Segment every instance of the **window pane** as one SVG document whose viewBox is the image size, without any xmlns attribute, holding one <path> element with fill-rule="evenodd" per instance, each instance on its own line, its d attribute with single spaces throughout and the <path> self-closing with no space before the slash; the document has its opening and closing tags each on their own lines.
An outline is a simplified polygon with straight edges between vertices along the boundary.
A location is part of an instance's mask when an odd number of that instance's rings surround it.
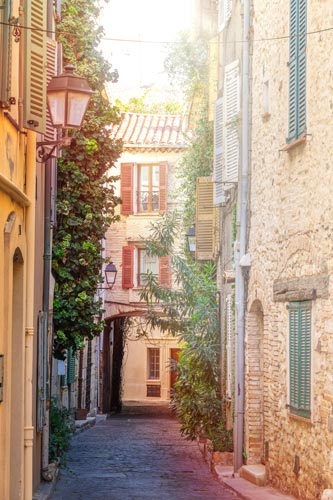
<svg viewBox="0 0 333 500">
<path fill-rule="evenodd" d="M 158 348 L 148 348 L 148 379 L 154 380 L 158 380 L 160 377 L 160 349 Z"/>
<path fill-rule="evenodd" d="M 146 212 L 155 211 L 159 209 L 159 165 L 139 165 L 138 186 L 138 210 L 141 212 Z"/>
<path fill-rule="evenodd" d="M 153 166 L 152 169 L 152 183 L 153 189 L 156 188 L 158 189 L 159 187 L 159 166 Z"/>
<path fill-rule="evenodd" d="M 154 274 L 154 275 L 158 276 L 158 257 L 154 255 L 149 255 L 145 249 L 139 249 L 139 284 L 144 284 L 145 282 L 145 274 L 150 273 Z"/>
</svg>

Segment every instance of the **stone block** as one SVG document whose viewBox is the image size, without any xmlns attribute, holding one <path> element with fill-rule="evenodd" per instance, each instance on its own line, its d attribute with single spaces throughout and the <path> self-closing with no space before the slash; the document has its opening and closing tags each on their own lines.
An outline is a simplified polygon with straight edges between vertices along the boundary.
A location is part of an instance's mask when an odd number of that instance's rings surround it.
<svg viewBox="0 0 333 500">
<path fill-rule="evenodd" d="M 333 500 L 333 489 L 325 489 L 322 494 L 321 499 L 322 500 Z"/>
<path fill-rule="evenodd" d="M 258 486 L 265 486 L 266 484 L 267 477 L 266 476 L 266 470 L 264 465 L 258 464 L 254 464 L 256 465 L 246 465 L 242 466 L 239 472 L 241 478 L 245 479 L 254 484 Z"/>
</svg>

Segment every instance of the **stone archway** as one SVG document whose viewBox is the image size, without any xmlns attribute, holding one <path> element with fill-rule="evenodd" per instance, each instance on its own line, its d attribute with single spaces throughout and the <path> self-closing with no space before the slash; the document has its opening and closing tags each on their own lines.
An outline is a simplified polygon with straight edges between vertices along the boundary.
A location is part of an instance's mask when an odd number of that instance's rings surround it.
<svg viewBox="0 0 333 500">
<path fill-rule="evenodd" d="M 264 318 L 262 305 L 259 300 L 255 300 L 251 305 L 246 318 L 246 350 L 245 383 L 245 443 L 247 455 L 247 464 L 254 464 L 262 463 L 264 460 L 264 372 L 263 368 L 264 364 L 263 338 L 264 326 Z"/>
</svg>

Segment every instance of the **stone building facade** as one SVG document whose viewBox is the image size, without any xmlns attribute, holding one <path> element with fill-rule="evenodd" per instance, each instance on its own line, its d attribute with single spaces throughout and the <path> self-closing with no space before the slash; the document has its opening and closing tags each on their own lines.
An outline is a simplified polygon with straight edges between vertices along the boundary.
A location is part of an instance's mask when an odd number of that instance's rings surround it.
<svg viewBox="0 0 333 500">
<path fill-rule="evenodd" d="M 135 327 L 124 330 L 127 319 L 134 317 L 138 320 L 144 316 L 145 304 L 140 298 L 140 291 L 144 283 L 144 273 L 150 271 L 157 275 L 161 285 L 168 287 L 172 286 L 171 263 L 170 257 L 161 257 L 153 262 L 145 253 L 145 241 L 149 236 L 152 222 L 156 222 L 161 213 L 175 209 L 179 204 L 176 194 L 176 180 L 177 166 L 188 143 L 185 135 L 184 124 L 179 116 L 149 115 L 130 113 L 124 113 L 121 124 L 110 131 L 114 139 L 121 138 L 124 144 L 123 152 L 116 166 L 120 180 L 118 184 L 118 194 L 123 202 L 117 209 L 121 219 L 112 225 L 107 232 L 105 246 L 106 258 L 112 261 L 118 271 L 114 288 L 104 291 L 104 302 L 106 326 L 101 340 L 100 405 L 103 411 L 118 411 L 122 404 L 151 404 L 169 401 L 173 381 L 169 360 L 177 356 L 179 349 L 178 339 L 158 331 L 149 331 L 145 337 L 138 340 Z"/>
<path fill-rule="evenodd" d="M 333 488 L 333 389 L 333 339 L 332 232 L 332 205 L 333 177 L 331 163 L 333 138 L 332 121 L 333 91 L 331 33 L 323 31 L 326 20 L 333 19 L 333 7 L 330 2 L 315 2 L 278 0 L 268 3 L 263 0 L 253 0 L 252 5 L 253 49 L 252 60 L 251 199 L 251 210 L 248 249 L 251 259 L 247 299 L 245 359 L 245 446 L 248 463 L 264 463 L 268 477 L 274 485 L 304 500 L 319 499 L 325 489 Z"/>
</svg>

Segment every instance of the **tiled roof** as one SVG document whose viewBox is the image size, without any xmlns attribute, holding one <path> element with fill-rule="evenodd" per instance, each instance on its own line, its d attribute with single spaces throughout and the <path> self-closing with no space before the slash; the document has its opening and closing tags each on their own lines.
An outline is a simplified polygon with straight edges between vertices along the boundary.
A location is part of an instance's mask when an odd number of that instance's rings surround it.
<svg viewBox="0 0 333 500">
<path fill-rule="evenodd" d="M 111 126 L 111 137 L 114 139 L 122 139 L 125 148 L 182 148 L 188 146 L 190 141 L 190 135 L 189 131 L 184 131 L 184 121 L 181 116 L 173 115 L 156 115 L 150 114 L 122 113 L 122 119 L 120 124 Z"/>
</svg>

